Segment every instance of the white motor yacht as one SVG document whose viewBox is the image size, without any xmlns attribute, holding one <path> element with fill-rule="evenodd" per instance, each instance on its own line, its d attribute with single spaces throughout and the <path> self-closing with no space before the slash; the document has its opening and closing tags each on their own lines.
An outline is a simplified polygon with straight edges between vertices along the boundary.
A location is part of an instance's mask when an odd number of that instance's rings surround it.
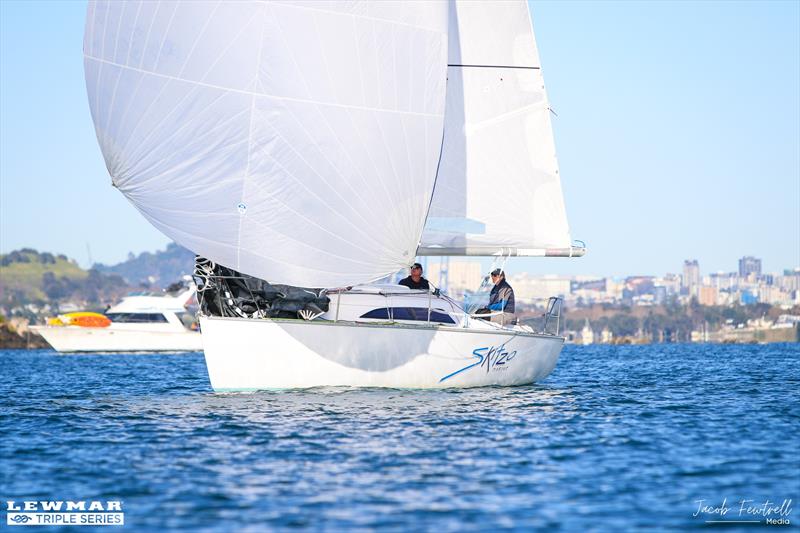
<svg viewBox="0 0 800 533">
<path fill-rule="evenodd" d="M 162 294 L 131 294 L 105 312 L 105 321 L 101 315 L 96 315 L 90 320 L 80 320 L 81 313 L 66 315 L 50 321 L 48 325 L 30 327 L 38 333 L 58 352 L 128 352 L 197 351 L 202 350 L 201 336 L 194 323 L 194 316 L 186 310 L 186 306 L 195 294 L 196 287 L 192 284 L 176 295 Z M 69 315 L 79 315 L 76 320 Z"/>
</svg>

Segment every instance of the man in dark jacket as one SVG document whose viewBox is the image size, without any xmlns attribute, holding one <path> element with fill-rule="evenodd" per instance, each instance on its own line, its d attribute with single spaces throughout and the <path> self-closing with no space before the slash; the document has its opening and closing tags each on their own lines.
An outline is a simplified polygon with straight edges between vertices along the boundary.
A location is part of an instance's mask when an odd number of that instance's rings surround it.
<svg viewBox="0 0 800 533">
<path fill-rule="evenodd" d="M 411 288 L 409 289 L 424 290 L 430 290 L 429 282 L 422 275 L 422 267 L 420 263 L 414 263 L 410 270 L 410 275 L 399 282 L 399 284 Z"/>
<path fill-rule="evenodd" d="M 491 278 L 495 286 L 491 289 L 488 309 L 493 312 L 501 312 L 500 314 L 492 316 L 492 321 L 504 324 L 512 324 L 515 317 L 515 302 L 513 289 L 505 279 L 504 271 L 498 268 L 491 272 Z"/>
</svg>

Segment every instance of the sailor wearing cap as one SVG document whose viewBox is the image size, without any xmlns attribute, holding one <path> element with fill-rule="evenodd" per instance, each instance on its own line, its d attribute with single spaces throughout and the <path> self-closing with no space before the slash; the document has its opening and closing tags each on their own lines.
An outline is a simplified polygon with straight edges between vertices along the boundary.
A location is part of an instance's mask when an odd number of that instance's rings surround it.
<svg viewBox="0 0 800 533">
<path fill-rule="evenodd" d="M 494 286 L 491 291 L 488 309 L 493 312 L 500 312 L 499 314 L 492 316 L 491 321 L 503 324 L 511 324 L 515 317 L 515 304 L 513 288 L 506 282 L 504 271 L 498 268 L 492 271 L 490 275 Z"/>
<path fill-rule="evenodd" d="M 420 263 L 414 263 L 411 267 L 409 276 L 401 280 L 399 284 L 409 287 L 410 289 L 425 290 L 430 290 L 429 282 L 422 275 L 423 270 Z"/>
</svg>

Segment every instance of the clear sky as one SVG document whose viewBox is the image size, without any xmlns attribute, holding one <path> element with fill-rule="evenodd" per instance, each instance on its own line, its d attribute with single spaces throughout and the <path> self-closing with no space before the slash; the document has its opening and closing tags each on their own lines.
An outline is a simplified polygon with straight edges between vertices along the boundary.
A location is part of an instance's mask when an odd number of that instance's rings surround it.
<svg viewBox="0 0 800 533">
<path fill-rule="evenodd" d="M 760 257 L 767 272 L 800 266 L 800 1 L 746 2 L 576 2 L 530 2 L 549 97 L 557 115 L 554 125 L 566 203 L 573 237 L 586 241 L 590 253 L 582 259 L 511 260 L 508 272 L 616 275 L 678 273 L 685 258 L 698 258 L 702 272 L 736 270 L 736 260 L 745 254 Z M 0 252 L 26 247 L 66 254 L 87 266 L 89 246 L 94 262 L 117 263 L 133 253 L 163 248 L 169 240 L 150 226 L 110 183 L 96 140 L 86 100 L 81 51 L 86 2 L 18 2 L 4 0 L 0 2 Z"/>
</svg>

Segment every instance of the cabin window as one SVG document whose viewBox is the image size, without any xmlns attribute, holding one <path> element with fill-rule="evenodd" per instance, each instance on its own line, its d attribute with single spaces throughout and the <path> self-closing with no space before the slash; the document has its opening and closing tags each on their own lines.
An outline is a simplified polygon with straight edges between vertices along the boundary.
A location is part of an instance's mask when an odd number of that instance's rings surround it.
<svg viewBox="0 0 800 533">
<path fill-rule="evenodd" d="M 397 307 L 389 308 L 384 308 L 373 309 L 360 317 L 363 318 L 380 319 L 391 320 L 389 319 L 399 320 L 420 321 L 427 322 L 428 318 L 428 308 Z M 431 322 L 455 324 L 451 316 L 441 311 L 431 310 L 430 317 Z"/>
<path fill-rule="evenodd" d="M 106 315 L 112 322 L 121 323 L 164 323 L 168 322 L 167 318 L 161 313 L 109 313 Z"/>
</svg>

